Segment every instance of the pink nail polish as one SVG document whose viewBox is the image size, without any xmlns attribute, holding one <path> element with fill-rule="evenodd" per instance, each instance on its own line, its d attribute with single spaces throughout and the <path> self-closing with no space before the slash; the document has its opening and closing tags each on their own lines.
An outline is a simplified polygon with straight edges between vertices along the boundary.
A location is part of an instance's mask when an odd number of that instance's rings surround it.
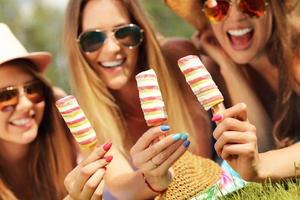
<svg viewBox="0 0 300 200">
<path fill-rule="evenodd" d="M 213 116 L 211 120 L 211 121 L 215 122 L 222 121 L 224 118 L 225 117 L 221 114 L 217 114 Z"/>
<path fill-rule="evenodd" d="M 107 163 L 111 162 L 113 158 L 113 156 L 107 156 L 103 158 L 105 159 Z"/>
<path fill-rule="evenodd" d="M 112 144 L 110 141 L 108 144 L 107 142 L 104 146 L 103 144 L 103 148 L 106 152 L 107 151 L 111 148 Z"/>
</svg>

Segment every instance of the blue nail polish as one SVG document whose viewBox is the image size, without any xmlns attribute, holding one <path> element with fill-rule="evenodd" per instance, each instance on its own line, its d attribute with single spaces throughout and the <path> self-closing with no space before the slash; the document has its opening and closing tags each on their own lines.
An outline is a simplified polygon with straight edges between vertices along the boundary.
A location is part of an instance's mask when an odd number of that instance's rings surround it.
<svg viewBox="0 0 300 200">
<path fill-rule="evenodd" d="M 185 139 L 186 141 L 189 136 L 189 134 L 187 133 L 183 133 L 181 137 L 181 139 L 185 141 Z"/>
<path fill-rule="evenodd" d="M 187 139 L 183 144 L 184 147 L 187 148 L 189 147 L 190 143 L 189 139 L 188 141 Z"/>
<path fill-rule="evenodd" d="M 174 141 L 176 141 L 180 139 L 182 135 L 183 134 L 178 133 L 172 136 L 172 137 Z"/>
<path fill-rule="evenodd" d="M 170 126 L 166 125 L 161 125 L 160 127 L 161 131 L 166 131 L 170 130 Z"/>
</svg>

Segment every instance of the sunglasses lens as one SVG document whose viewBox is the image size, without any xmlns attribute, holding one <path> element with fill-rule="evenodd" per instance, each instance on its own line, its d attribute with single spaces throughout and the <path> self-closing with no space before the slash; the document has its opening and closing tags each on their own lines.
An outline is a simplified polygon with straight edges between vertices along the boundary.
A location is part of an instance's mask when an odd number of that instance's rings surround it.
<svg viewBox="0 0 300 200">
<path fill-rule="evenodd" d="M 43 101 L 45 97 L 44 92 L 44 87 L 42 83 L 36 82 L 38 83 L 33 83 L 29 85 L 24 88 L 26 93 L 26 97 L 33 103 L 39 103 Z"/>
<path fill-rule="evenodd" d="M 115 33 L 115 37 L 123 46 L 130 47 L 134 47 L 138 46 L 141 42 L 143 38 L 143 35 L 141 30 L 138 26 L 131 24 L 131 25 L 117 29 Z"/>
<path fill-rule="evenodd" d="M 215 2 L 217 3 L 216 5 L 212 7 L 206 2 L 203 9 L 205 14 L 211 22 L 218 22 L 224 19 L 228 12 L 230 4 L 229 1 L 225 0 L 219 0 Z"/>
<path fill-rule="evenodd" d="M 13 89 L 11 90 L 7 90 L 0 92 L 0 110 L 5 110 L 5 108 L 12 106 L 14 106 L 18 104 L 18 91 L 17 89 Z"/>
<path fill-rule="evenodd" d="M 249 16 L 254 17 L 259 17 L 263 16 L 266 10 L 266 7 L 265 0 L 241 0 L 240 4 L 240 8 L 243 12 L 248 14 Z"/>
<path fill-rule="evenodd" d="M 85 52 L 91 52 L 95 51 L 101 47 L 104 42 L 106 37 L 105 33 L 96 31 L 89 31 L 91 32 L 86 32 L 81 35 L 79 41 L 81 49 Z"/>
</svg>

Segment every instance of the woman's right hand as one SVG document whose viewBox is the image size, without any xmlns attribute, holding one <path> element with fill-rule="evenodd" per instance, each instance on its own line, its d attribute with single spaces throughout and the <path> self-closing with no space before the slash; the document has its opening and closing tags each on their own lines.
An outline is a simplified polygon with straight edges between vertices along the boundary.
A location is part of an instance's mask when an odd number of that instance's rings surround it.
<svg viewBox="0 0 300 200">
<path fill-rule="evenodd" d="M 170 171 L 169 171 L 173 163 L 179 159 L 187 149 L 190 143 L 187 139 L 189 134 L 172 134 L 165 136 L 168 130 L 169 130 L 169 126 L 163 125 L 162 126 L 156 127 L 151 128 L 142 135 L 136 143 L 131 149 L 130 154 L 132 159 L 133 165 L 141 171 L 144 175 L 147 181 L 151 186 L 153 188 L 158 191 L 161 191 L 167 188 L 170 183 L 172 179 Z M 158 137 L 160 139 L 157 141 Z"/>
<path fill-rule="evenodd" d="M 220 157 L 228 162 L 231 166 L 234 169 L 246 180 L 252 180 L 258 178 L 259 166 L 259 156 L 257 148 L 257 144 L 256 129 L 247 119 L 246 104 L 241 103 L 227 109 L 221 114 L 216 114 L 213 119 L 220 119 L 216 128 L 213 133 L 214 138 L 216 139 L 215 148 L 216 152 Z"/>
<path fill-rule="evenodd" d="M 68 195 L 64 200 L 80 200 L 95 199 L 99 199 L 102 197 L 103 183 L 103 179 L 106 169 L 106 165 L 110 163 L 113 157 L 111 156 L 105 156 L 106 153 L 110 148 L 112 144 L 110 142 L 105 144 L 97 147 L 91 152 L 89 156 L 74 168 L 65 178 L 64 183 L 68 193 Z"/>
</svg>

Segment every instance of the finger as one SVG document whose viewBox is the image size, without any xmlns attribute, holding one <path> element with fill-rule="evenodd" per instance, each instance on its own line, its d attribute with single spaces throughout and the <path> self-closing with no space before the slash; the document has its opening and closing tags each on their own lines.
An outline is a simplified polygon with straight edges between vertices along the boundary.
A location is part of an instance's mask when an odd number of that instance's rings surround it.
<svg viewBox="0 0 300 200">
<path fill-rule="evenodd" d="M 74 181 L 76 178 L 78 173 L 79 173 L 78 171 L 80 170 L 80 166 L 78 165 L 70 172 L 69 173 L 65 178 L 64 181 L 64 185 L 66 189 L 69 192 L 67 193 L 71 193 L 72 187 L 73 189 Z"/>
<path fill-rule="evenodd" d="M 168 158 L 182 145 L 183 145 L 184 140 L 180 140 L 176 142 L 175 143 L 168 147 L 163 151 L 151 159 L 155 164 L 160 165 L 162 163 Z"/>
<path fill-rule="evenodd" d="M 93 200 L 97 200 L 102 199 L 102 196 L 104 188 L 104 181 L 101 181 L 97 188 L 96 189 L 91 199 Z"/>
<path fill-rule="evenodd" d="M 218 155 L 220 155 L 224 146 L 226 145 L 239 144 L 251 143 L 256 142 L 256 135 L 252 132 L 243 132 L 229 131 L 225 131 L 227 132 L 223 132 L 223 133 L 216 142 L 215 145 L 215 149 Z"/>
<path fill-rule="evenodd" d="M 100 183 L 103 179 L 105 173 L 105 169 L 104 168 L 100 168 L 102 169 L 98 169 L 87 181 L 86 184 L 85 184 L 80 196 L 81 199 L 90 199 L 94 193 L 96 189 Z"/>
<path fill-rule="evenodd" d="M 146 171 L 150 171 L 157 168 L 161 163 L 162 163 L 183 144 L 184 141 L 182 140 L 178 140 L 178 141 L 174 143 L 170 146 L 168 147 L 163 151 L 154 157 L 145 162 L 144 164 L 140 166 L 140 170 L 145 172 Z"/>
<path fill-rule="evenodd" d="M 73 191 L 72 194 L 77 195 L 81 192 L 83 188 L 86 184 L 87 180 L 92 176 L 98 171 L 101 169 L 105 169 L 105 166 L 109 163 L 110 163 L 113 157 L 111 156 L 107 156 L 107 157 L 95 161 L 81 168 L 75 180 L 73 180 L 74 182 L 72 185 L 73 188 L 71 190 Z"/>
<path fill-rule="evenodd" d="M 175 162 L 182 156 L 187 149 L 190 144 L 190 142 L 191 141 L 188 140 L 184 141 L 183 145 L 180 146 L 171 156 L 156 169 L 156 171 L 161 171 L 156 173 L 162 173 L 168 170 L 173 164 Z"/>
<path fill-rule="evenodd" d="M 162 139 L 158 142 L 150 146 L 146 149 L 145 150 L 140 152 L 135 155 L 134 164 L 136 166 L 138 166 L 143 163 L 151 159 L 158 154 L 171 145 L 180 139 L 182 135 L 178 133 L 176 134 L 172 134 Z"/>
<path fill-rule="evenodd" d="M 255 145 L 251 143 L 247 143 L 245 144 L 238 144 L 226 145 L 224 146 L 221 154 L 221 158 L 225 160 L 229 160 L 227 159 L 230 158 L 237 156 L 245 156 L 250 157 L 248 158 L 254 157 L 255 154 L 258 153 Z"/>
<path fill-rule="evenodd" d="M 256 130 L 255 126 L 246 121 L 241 121 L 237 119 L 231 118 L 226 118 L 222 121 L 221 121 L 215 129 L 213 133 L 213 136 L 217 141 L 221 135 L 226 131 L 230 131 L 245 132 L 255 132 L 256 134 Z"/>
<path fill-rule="evenodd" d="M 227 109 L 222 112 L 223 118 L 235 118 L 242 121 L 247 121 L 247 105 L 244 103 L 239 103 Z"/>
<path fill-rule="evenodd" d="M 80 163 L 81 166 L 84 166 L 96 160 L 98 160 L 98 159 L 103 157 L 107 151 L 111 148 L 112 144 L 113 143 L 108 143 L 104 144 L 95 148 L 91 153 L 85 160 Z"/>
<path fill-rule="evenodd" d="M 160 136 L 166 134 L 166 130 L 167 132 L 170 128 L 170 127 L 166 125 L 162 125 L 160 126 L 159 126 L 151 128 L 147 131 L 140 137 L 136 143 L 131 149 L 131 153 L 134 154 L 137 152 L 139 152 L 147 148 L 153 141 L 154 140 Z"/>
</svg>

